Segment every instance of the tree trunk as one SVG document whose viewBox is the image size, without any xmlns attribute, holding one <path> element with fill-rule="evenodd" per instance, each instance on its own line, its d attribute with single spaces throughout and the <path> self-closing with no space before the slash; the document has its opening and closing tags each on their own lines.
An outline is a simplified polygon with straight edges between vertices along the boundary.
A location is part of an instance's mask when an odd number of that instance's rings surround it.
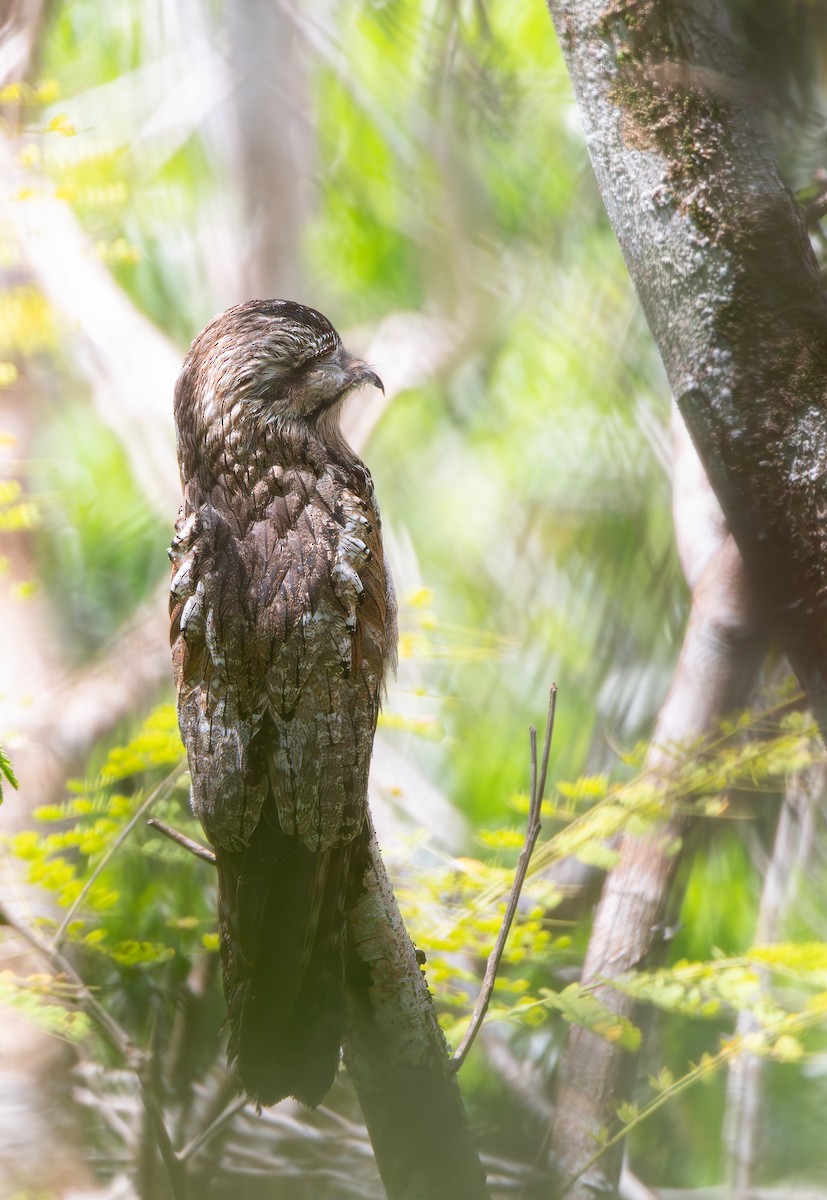
<svg viewBox="0 0 827 1200">
<path fill-rule="evenodd" d="M 827 730 L 827 565 L 824 515 L 827 510 L 827 425 L 824 418 L 827 377 L 827 308 L 802 214 L 780 177 L 767 136 L 756 117 L 746 76 L 720 0 L 686 0 L 679 5 L 660 0 L 548 0 L 572 81 L 591 157 L 606 207 L 668 373 L 670 384 L 765 609 L 767 621 L 784 646 L 823 730 Z"/>
<path fill-rule="evenodd" d="M 350 1014 L 346 1063 L 359 1099 L 388 1200 L 485 1200 L 489 1196 L 483 1171 L 470 1134 L 458 1086 L 426 982 L 402 919 L 374 836 L 365 881 L 366 890 L 349 917 L 349 943 L 360 965 L 349 984 Z"/>
<path fill-rule="evenodd" d="M 313 135 L 302 42 L 290 17 L 276 3 L 262 4 L 254 0 L 238 0 L 227 7 L 230 54 L 235 81 L 234 104 L 244 225 L 241 229 L 241 299 L 271 296 L 305 300 L 306 290 L 301 252 L 303 228 L 312 209 L 314 194 L 311 182 Z"/>
<path fill-rule="evenodd" d="M 827 561 L 824 514 L 827 509 L 827 430 L 823 416 L 827 372 L 827 310 L 801 212 L 780 178 L 769 143 L 752 109 L 750 91 L 721 6 L 713 0 L 687 0 L 678 5 L 659 0 L 548 0 L 572 81 L 593 165 L 609 215 L 667 370 L 673 391 L 731 531 L 713 556 L 687 574 L 693 587 L 693 609 L 673 689 L 659 718 L 649 763 L 669 788 L 669 742 L 696 739 L 727 709 L 739 671 L 726 680 L 742 651 L 743 625 L 775 634 L 787 652 L 823 731 L 827 730 Z M 617 1195 L 618 1155 L 592 1162 L 599 1132 L 614 1127 L 629 1060 L 584 1030 L 573 1030 L 560 1066 L 553 1142 L 570 1200 Z M 584 969 L 584 982 L 605 979 L 637 965 L 653 948 L 676 863 L 666 844 L 684 831 L 680 817 L 647 839 L 624 839 L 619 864 L 606 883 Z M 602 999 L 627 1013 L 629 1002 L 606 989 Z"/>
</svg>

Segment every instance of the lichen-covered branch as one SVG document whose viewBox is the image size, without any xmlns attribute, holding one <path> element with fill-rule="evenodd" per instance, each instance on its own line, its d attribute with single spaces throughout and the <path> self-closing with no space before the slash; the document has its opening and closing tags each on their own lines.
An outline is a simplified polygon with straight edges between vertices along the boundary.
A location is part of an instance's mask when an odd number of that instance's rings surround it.
<svg viewBox="0 0 827 1200">
<path fill-rule="evenodd" d="M 427 985 L 401 917 L 374 836 L 365 878 L 366 890 L 349 916 L 349 940 L 353 962 L 349 982 L 350 1013 L 346 1062 L 356 1090 L 389 1200 L 485 1200 L 489 1196 L 483 1171 L 470 1134 L 457 1083 Z"/>
<path fill-rule="evenodd" d="M 591 158 L 607 209 L 681 409 L 772 628 L 789 655 L 824 732 L 827 727 L 827 459 L 827 307 L 801 211 L 781 179 L 720 0 L 687 0 L 679 5 L 656 0 L 548 0 L 570 74 Z"/>
<path fill-rule="evenodd" d="M 767 136 L 761 127 L 721 2 L 692 0 L 677 5 L 655 0 L 548 0 L 556 30 L 569 69 L 593 165 L 608 213 L 667 370 L 673 392 L 726 519 L 712 550 L 687 571 L 693 590 L 692 612 L 673 686 L 660 715 L 649 762 L 668 790 L 671 747 L 700 737 L 734 700 L 746 629 L 771 632 L 785 648 L 823 730 L 827 730 L 827 537 L 827 430 L 824 401 L 827 384 L 827 310 L 801 212 L 779 176 Z M 599 908 L 584 970 L 584 983 L 632 969 L 652 951 L 675 874 L 674 840 L 685 832 L 678 816 L 648 839 L 625 839 Z M 594 1137 L 613 1124 L 624 1089 L 624 1064 L 617 1048 L 575 1029 L 560 1066 L 554 1149 L 572 1200 L 616 1195 L 619 1162 L 608 1155 L 579 1174 L 593 1156 Z M 607 989 L 604 999 L 626 1012 L 626 1002 Z"/>
</svg>

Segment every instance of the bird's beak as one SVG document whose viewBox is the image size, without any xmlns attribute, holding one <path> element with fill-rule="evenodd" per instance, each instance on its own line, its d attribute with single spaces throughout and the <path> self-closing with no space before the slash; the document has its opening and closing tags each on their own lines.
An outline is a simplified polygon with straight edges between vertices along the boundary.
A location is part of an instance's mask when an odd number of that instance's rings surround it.
<svg viewBox="0 0 827 1200">
<path fill-rule="evenodd" d="M 379 376 L 371 369 L 367 363 L 355 355 L 350 354 L 344 346 L 340 345 L 338 358 L 339 364 L 347 379 L 347 392 L 351 391 L 366 384 L 370 384 L 380 389 L 384 393 L 384 385 Z"/>
<path fill-rule="evenodd" d="M 356 382 L 360 385 L 368 383 L 379 389 L 384 393 L 384 385 L 380 377 L 364 363 L 359 360 L 355 360 L 353 366 L 356 370 Z"/>
</svg>

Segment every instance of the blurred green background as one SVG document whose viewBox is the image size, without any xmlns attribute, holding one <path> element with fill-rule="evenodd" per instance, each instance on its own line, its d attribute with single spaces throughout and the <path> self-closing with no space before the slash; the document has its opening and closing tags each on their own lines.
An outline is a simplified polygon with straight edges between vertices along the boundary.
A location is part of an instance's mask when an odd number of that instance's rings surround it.
<svg viewBox="0 0 827 1200">
<path fill-rule="evenodd" d="M 69 679 L 105 654 L 163 589 L 174 514 L 169 360 L 181 361 L 191 339 L 215 312 L 255 294 L 287 296 L 320 308 L 356 349 L 385 346 L 380 374 L 405 354 L 414 362 L 361 450 L 374 476 L 401 603 L 402 663 L 380 734 L 391 755 L 385 776 L 416 763 L 402 844 L 416 823 L 417 787 L 428 786 L 457 824 L 434 831 L 437 853 L 511 865 L 514 856 L 481 844 L 474 830 L 523 824 L 510 799 L 528 787 L 527 727 L 543 722 L 549 682 L 560 687 L 551 780 L 630 774 L 617 755 L 649 736 L 676 662 L 690 602 L 673 544 L 669 390 L 599 198 L 549 14 L 536 0 L 403 0 L 223 3 L 218 0 L 58 0 L 27 15 L 31 53 L 0 95 L 7 173 L 2 220 L 0 356 L 14 366 L 0 395 L 0 433 L 10 430 L 8 470 L 35 508 L 14 522 L 14 496 L 6 507 L 4 599 L 7 627 L 4 728 L 13 732 L 43 693 L 34 660 L 44 645 Z M 749 946 L 778 791 L 768 787 L 749 798 L 750 835 L 737 823 L 702 834 L 693 861 L 675 955 L 737 954 Z M 699 1187 L 721 1179 L 722 1075 L 668 1105 L 634 1134 L 635 1171 L 663 1186 Z M 822 1170 L 823 1058 L 814 1050 L 804 1065 L 775 1068 L 768 1099 L 786 1155 L 768 1145 L 768 1172 Z M 527 1167 L 543 1154 L 544 1130 L 478 1053 L 462 1081 L 473 1120 L 498 1155 Z M 806 186 L 822 146 L 802 81 L 793 105 L 780 67 L 766 103 L 782 139 L 791 183 Z M 643 1074 L 667 1062 L 677 1077 L 729 1026 L 656 1017 Z M 94 778 L 110 749 L 129 740 L 154 704 L 171 700 L 171 682 L 162 674 L 111 727 L 100 730 L 71 772 Z M 133 963 L 103 976 L 120 1011 L 146 1032 L 154 998 L 181 981 L 159 962 L 157 983 Z M 122 872 L 118 937 L 160 938 L 140 857 Z M 536 1063 L 546 1084 L 566 1026 L 550 1016 L 544 1026 L 510 1034 L 512 1054 Z M 572 948 L 532 965 L 532 986 L 571 981 L 587 935 L 588 913 L 565 931 Z M 83 261 L 116 282 L 129 302 L 121 316 L 72 264 Z M 177 900 L 204 925 L 210 905 L 187 878 Z M 33 674 L 9 677 L 11 640 L 29 644 Z M 822 909 L 814 902 L 798 933 L 819 938 Z M 400 341 L 373 341 L 392 315 L 402 313 Z M 800 6 L 785 5 L 794 69 Z M 404 342 L 410 315 L 428 322 L 425 342 Z M 149 321 L 158 361 L 123 351 L 141 345 Z M 136 409 L 120 403 L 120 385 L 137 395 Z M 164 895 L 163 919 L 172 920 L 177 897 Z M 764 52 L 758 36 L 750 43 L 759 72 Z"/>
</svg>

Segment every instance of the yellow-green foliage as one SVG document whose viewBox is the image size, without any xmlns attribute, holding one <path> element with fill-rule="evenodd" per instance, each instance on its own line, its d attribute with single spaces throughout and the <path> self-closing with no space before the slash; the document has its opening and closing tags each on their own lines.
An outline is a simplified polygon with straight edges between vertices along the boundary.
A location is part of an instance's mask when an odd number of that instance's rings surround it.
<svg viewBox="0 0 827 1200">
<path fill-rule="evenodd" d="M 99 782 L 103 785 L 110 785 L 158 768 L 181 766 L 183 753 L 175 707 L 169 704 L 155 709 L 145 722 L 140 732 L 125 745 L 111 750 L 99 774 Z"/>
<path fill-rule="evenodd" d="M 56 350 L 58 340 L 52 310 L 44 295 L 31 285 L 21 285 L 0 292 L 0 354 L 5 358 L 13 355 L 27 357 L 46 351 Z"/>
<path fill-rule="evenodd" d="M 616 1111 L 621 1128 L 612 1136 L 604 1129 L 598 1156 L 671 1099 L 698 1083 L 707 1082 L 722 1068 L 744 1053 L 787 1065 L 799 1063 L 807 1053 L 806 1035 L 827 1023 L 827 972 L 827 943 L 813 943 L 805 945 L 784 943 L 766 947 L 755 947 L 740 958 L 697 963 L 681 962 L 669 969 L 626 976 L 614 984 L 638 1000 L 651 1003 L 667 1011 L 702 1018 L 716 1017 L 722 1008 L 750 1014 L 752 1027 L 748 1032 L 723 1037 L 717 1053 L 705 1053 L 679 1078 L 665 1066 L 648 1078 L 648 1095 L 641 1102 L 620 1104 Z M 773 975 L 788 985 L 793 980 L 801 989 L 794 1007 L 785 1007 L 775 999 Z"/>
<path fill-rule="evenodd" d="M 95 778 L 70 785 L 75 795 L 60 805 L 43 806 L 34 813 L 41 826 L 59 826 L 51 832 L 42 828 L 22 831 L 8 839 L 13 852 L 27 864 L 28 880 L 53 892 L 58 905 L 68 910 L 63 922 L 40 921 L 44 932 L 85 948 L 123 968 L 157 967 L 176 955 L 201 951 L 212 921 L 200 904 L 198 916 L 187 914 L 187 896 L 198 897 L 200 889 L 186 868 L 179 882 L 167 872 L 156 872 L 157 860 L 186 859 L 185 854 L 169 844 L 159 845 L 159 836 L 147 830 L 146 820 L 153 812 L 185 825 L 190 819 L 183 805 L 188 780 L 174 707 L 166 704 L 153 712 L 135 737 L 110 751 Z"/>
<path fill-rule="evenodd" d="M 37 504 L 23 497 L 21 484 L 16 480 L 0 480 L 0 531 L 7 532 L 13 532 L 35 528 L 39 515 Z"/>
<path fill-rule="evenodd" d="M 211 869 L 145 829 L 145 818 L 153 811 L 199 837 L 185 806 L 187 775 L 173 707 L 157 708 L 130 741 L 111 750 L 94 778 L 75 785 L 67 802 L 37 810 L 40 828 L 13 835 L 10 848 L 28 865 L 29 880 L 50 889 L 67 913 L 62 924 L 46 923 L 42 933 L 78 947 L 92 979 L 106 965 L 120 977 L 159 970 L 177 958 L 217 951 Z M 799 711 L 786 712 L 787 698 L 773 708 L 743 715 L 713 739 L 673 755 L 669 778 L 643 770 L 644 746 L 626 758 L 627 779 L 613 781 L 604 774 L 556 784 L 542 810 L 547 834 L 536 849 L 487 1019 L 513 1021 L 530 1028 L 560 1019 L 578 1024 L 632 1052 L 638 1048 L 641 1033 L 629 1019 L 618 1015 L 594 990 L 575 983 L 550 988 L 548 979 L 577 960 L 573 930 L 554 921 L 561 895 L 547 877 L 546 867 L 568 855 L 609 864 L 614 856 L 605 843 L 619 831 L 644 834 L 676 806 L 704 820 L 728 815 L 739 794 L 780 785 L 789 772 L 810 764 L 820 752 L 811 721 Z M 676 1014 L 708 1020 L 746 1011 L 754 1017 L 755 1030 L 743 1039 L 729 1037 L 718 1054 L 708 1054 L 677 1079 L 665 1068 L 651 1081 L 652 1097 L 618 1114 L 626 1130 L 670 1098 L 746 1049 L 787 1063 L 806 1054 L 805 1034 L 823 1022 L 827 1006 L 827 946 L 819 943 L 758 947 L 741 956 L 675 964 L 622 977 L 614 986 L 636 999 Z M 451 859 L 438 869 L 422 871 L 391 863 L 400 904 L 410 931 L 427 955 L 426 972 L 450 1040 L 458 1039 L 479 987 L 482 964 L 496 940 L 523 835 L 514 825 L 478 833 L 484 856 Z M 39 994 L 23 1002 L 16 993 L 27 985 L 0 979 L 0 1001 L 10 987 L 15 1007 L 66 1036 L 80 1036 L 62 1007 L 73 998 L 59 981 L 45 980 Z M 783 1004 L 767 982 L 773 976 L 786 980 Z M 524 814 L 528 798 L 519 794 L 510 800 L 513 811 Z"/>
<path fill-rule="evenodd" d="M 625 760 L 639 770 L 627 781 L 612 782 L 604 775 L 555 784 L 553 797 L 543 803 L 543 819 L 552 830 L 535 851 L 515 925 L 509 940 L 488 1019 L 508 1019 L 531 1025 L 544 1022 L 555 1012 L 630 1050 L 637 1049 L 640 1033 L 597 999 L 592 990 L 573 984 L 556 992 L 543 985 L 544 972 L 574 961 L 571 931 L 555 926 L 554 911 L 562 897 L 545 876 L 546 867 L 570 855 L 610 868 L 616 856 L 606 843 L 620 832 L 643 835 L 676 807 L 700 818 L 726 817 L 740 794 L 782 786 L 787 775 L 810 764 L 822 753 L 810 716 L 800 711 L 783 712 L 787 699 L 759 712 L 748 712 L 722 728 L 716 737 L 680 751 L 675 747 L 669 777 L 639 769 L 647 749 L 640 745 Z M 513 875 L 511 864 L 525 837 L 520 829 L 511 827 L 479 831 L 478 841 L 495 856 L 487 859 L 457 859 L 438 871 L 399 879 L 397 889 L 404 917 L 427 957 L 427 975 L 440 1007 L 446 1009 L 446 1030 L 454 1038 L 463 1027 L 460 1012 L 473 1002 L 480 971 L 474 966 L 486 958 L 496 938 Z M 767 1044 L 772 1048 L 783 1035 L 788 1048 L 787 1013 L 770 1005 L 759 987 L 754 965 L 765 951 L 753 951 L 754 959 L 686 963 L 624 978 L 617 986 L 639 999 L 687 1016 L 710 1017 L 746 1009 L 779 1025 Z M 795 961 L 812 984 L 825 964 L 822 946 L 801 948 Z M 778 949 L 777 969 L 791 969 L 794 948 Z M 519 794 L 510 801 L 515 811 L 526 812 L 528 797 Z"/>
<path fill-rule="evenodd" d="M 85 1014 L 69 1006 L 76 1000 L 77 988 L 58 975 L 42 973 L 22 977 L 7 969 L 0 973 L 0 1004 L 10 1009 L 17 1015 L 47 1032 L 71 1041 L 79 1041 L 87 1037 L 90 1031 L 90 1023 Z"/>
</svg>

